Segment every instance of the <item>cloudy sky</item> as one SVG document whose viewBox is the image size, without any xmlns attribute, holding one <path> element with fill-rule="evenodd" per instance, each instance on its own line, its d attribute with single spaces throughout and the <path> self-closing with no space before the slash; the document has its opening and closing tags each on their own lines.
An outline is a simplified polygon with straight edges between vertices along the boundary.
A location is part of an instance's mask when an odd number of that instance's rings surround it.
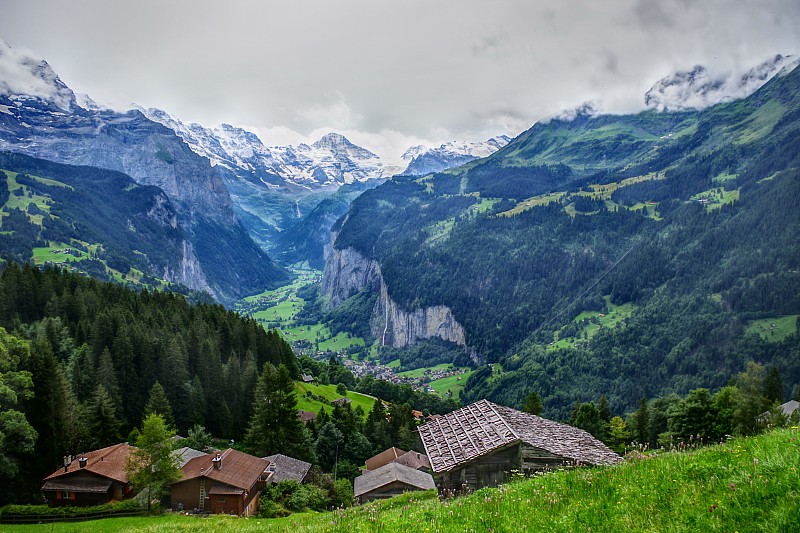
<svg viewBox="0 0 800 533">
<path fill-rule="evenodd" d="M 536 121 L 591 100 L 608 112 L 627 112 L 643 108 L 643 94 L 661 77 L 703 63 L 714 77 L 736 75 L 775 54 L 800 53 L 800 3 L 796 0 L 629 0 L 615 1 L 395 0 L 179 1 L 127 0 L 123 1 L 1 0 L 0 37 L 17 50 L 45 59 L 71 88 L 113 108 L 128 109 L 131 103 L 164 109 L 180 119 L 213 126 L 225 121 L 257 132 L 267 146 L 311 141 L 332 130 L 386 157 L 395 158 L 412 144 L 436 144 L 450 140 L 482 140 L 500 133 L 516 135 Z"/>
</svg>

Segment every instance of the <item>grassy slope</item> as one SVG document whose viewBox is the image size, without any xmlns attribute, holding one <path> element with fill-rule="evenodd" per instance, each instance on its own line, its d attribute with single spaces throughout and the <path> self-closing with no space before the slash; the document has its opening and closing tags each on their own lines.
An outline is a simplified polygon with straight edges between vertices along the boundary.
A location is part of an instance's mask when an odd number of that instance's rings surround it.
<svg viewBox="0 0 800 533">
<path fill-rule="evenodd" d="M 682 453 L 667 453 L 651 459 L 627 462 L 617 467 L 563 471 L 510 483 L 501 489 L 483 489 L 470 496 L 442 502 L 431 492 L 409 494 L 384 501 L 332 513 L 295 515 L 279 520 L 215 518 L 201 519 L 170 516 L 134 519 L 112 519 L 93 522 L 22 527 L 4 526 L 8 531 L 153 531 L 364 531 L 441 531 L 694 531 L 796 531 L 800 507 L 800 432 L 796 427 L 753 438 L 739 438 L 721 445 Z"/>
<path fill-rule="evenodd" d="M 298 409 L 315 412 L 319 413 L 323 408 L 330 413 L 333 410 L 331 405 L 304 395 L 309 391 L 316 395 L 329 401 L 336 400 L 342 396 L 336 391 L 336 385 L 309 384 L 296 382 L 295 386 L 297 393 Z M 376 399 L 353 391 L 347 391 L 347 397 L 351 399 L 351 406 L 354 410 L 358 405 L 363 409 L 365 414 L 371 410 Z"/>
</svg>

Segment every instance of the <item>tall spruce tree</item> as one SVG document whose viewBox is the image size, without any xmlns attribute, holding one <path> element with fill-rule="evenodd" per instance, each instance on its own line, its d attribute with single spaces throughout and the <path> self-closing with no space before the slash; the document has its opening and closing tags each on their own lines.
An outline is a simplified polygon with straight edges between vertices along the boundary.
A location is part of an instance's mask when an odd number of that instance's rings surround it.
<svg viewBox="0 0 800 533">
<path fill-rule="evenodd" d="M 117 415 L 117 409 L 111 397 L 103 385 L 98 385 L 92 398 L 85 409 L 87 436 L 88 440 L 87 445 L 89 449 L 101 448 L 120 442 L 120 429 L 122 424 Z"/>
<path fill-rule="evenodd" d="M 165 391 L 160 382 L 156 381 L 150 391 L 148 402 L 144 408 L 143 417 L 147 417 L 153 414 L 161 415 L 170 428 L 175 428 L 175 422 L 171 405 L 166 395 Z"/>
<path fill-rule="evenodd" d="M 254 403 L 255 407 L 245 439 L 246 444 L 257 455 L 261 456 L 279 453 L 302 459 L 309 456 L 309 444 L 305 438 L 302 424 L 297 415 L 297 401 L 293 382 L 287 368 L 281 364 L 277 369 L 267 362 L 257 385 Z"/>
</svg>

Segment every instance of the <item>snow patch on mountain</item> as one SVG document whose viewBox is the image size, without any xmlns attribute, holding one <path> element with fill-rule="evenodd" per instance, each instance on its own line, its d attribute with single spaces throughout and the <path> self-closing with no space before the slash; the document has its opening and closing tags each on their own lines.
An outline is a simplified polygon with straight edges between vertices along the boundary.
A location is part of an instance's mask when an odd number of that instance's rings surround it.
<svg viewBox="0 0 800 533">
<path fill-rule="evenodd" d="M 479 158 L 487 157 L 509 143 L 511 139 L 505 135 L 501 135 L 482 142 L 470 142 L 458 141 L 450 142 L 431 148 L 420 145 L 411 147 L 403 154 L 402 159 L 408 163 L 402 174 L 415 176 L 438 172 L 460 165 Z"/>
<path fill-rule="evenodd" d="M 222 124 L 210 129 L 196 123 L 186 124 L 162 110 L 152 108 L 146 109 L 138 107 L 147 117 L 175 131 L 190 147 L 193 151 L 209 159 L 214 166 L 219 165 L 227 169 L 239 178 L 271 188 L 299 188 L 309 190 L 324 188 L 336 188 L 346 183 L 361 182 L 376 178 L 389 177 L 392 169 L 385 167 L 379 156 L 352 143 L 341 134 L 329 133 L 311 145 L 303 144 L 296 146 L 266 146 L 256 134 L 229 124 Z"/>
<path fill-rule="evenodd" d="M 753 93 L 770 79 L 784 69 L 790 70 L 798 64 L 798 60 L 792 56 L 785 56 L 778 54 L 740 75 L 715 76 L 702 65 L 697 65 L 688 71 L 681 71 L 661 79 L 645 94 L 644 100 L 647 107 L 661 111 L 666 110 L 679 110 L 702 109 L 718 103 L 746 97 Z"/>
</svg>

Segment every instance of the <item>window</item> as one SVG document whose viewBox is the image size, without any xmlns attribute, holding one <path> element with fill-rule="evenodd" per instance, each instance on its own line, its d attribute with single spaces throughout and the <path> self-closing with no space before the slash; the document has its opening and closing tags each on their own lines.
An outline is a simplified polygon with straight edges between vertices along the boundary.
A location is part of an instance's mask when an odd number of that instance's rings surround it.
<svg viewBox="0 0 800 533">
<path fill-rule="evenodd" d="M 61 494 L 60 498 L 63 499 L 70 499 L 70 491 L 66 490 L 62 491 L 61 490 Z"/>
</svg>

